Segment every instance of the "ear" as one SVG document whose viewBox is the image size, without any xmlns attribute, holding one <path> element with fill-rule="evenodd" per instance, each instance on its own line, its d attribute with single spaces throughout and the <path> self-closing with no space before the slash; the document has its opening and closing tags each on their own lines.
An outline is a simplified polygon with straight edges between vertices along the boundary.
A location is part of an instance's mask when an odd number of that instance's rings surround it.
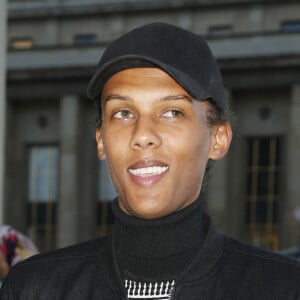
<svg viewBox="0 0 300 300">
<path fill-rule="evenodd" d="M 229 123 L 228 124 L 227 122 L 220 125 L 217 125 L 212 128 L 212 133 L 211 146 L 209 156 L 210 159 L 214 160 L 218 160 L 224 157 L 227 153 L 229 149 L 231 143 L 232 137 L 232 129 Z"/>
<path fill-rule="evenodd" d="M 106 158 L 105 152 L 103 144 L 102 131 L 101 127 L 98 127 L 96 130 L 96 134 L 97 150 L 97 154 L 99 159 L 101 160 L 105 160 Z"/>
</svg>

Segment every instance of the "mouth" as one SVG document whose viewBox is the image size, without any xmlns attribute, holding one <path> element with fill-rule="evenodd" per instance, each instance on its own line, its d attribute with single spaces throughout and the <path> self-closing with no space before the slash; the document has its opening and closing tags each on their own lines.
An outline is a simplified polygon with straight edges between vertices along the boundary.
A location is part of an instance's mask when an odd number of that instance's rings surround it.
<svg viewBox="0 0 300 300">
<path fill-rule="evenodd" d="M 154 166 L 152 167 L 148 167 L 133 169 L 129 168 L 128 170 L 130 174 L 132 174 L 136 176 L 150 176 L 159 175 L 167 171 L 169 167 L 167 166 Z"/>
<path fill-rule="evenodd" d="M 140 161 L 136 163 L 128 168 L 128 172 L 130 176 L 134 183 L 140 186 L 150 186 L 161 181 L 161 180 L 169 169 L 168 165 L 160 161 L 154 160 L 143 160 L 145 161 Z"/>
</svg>

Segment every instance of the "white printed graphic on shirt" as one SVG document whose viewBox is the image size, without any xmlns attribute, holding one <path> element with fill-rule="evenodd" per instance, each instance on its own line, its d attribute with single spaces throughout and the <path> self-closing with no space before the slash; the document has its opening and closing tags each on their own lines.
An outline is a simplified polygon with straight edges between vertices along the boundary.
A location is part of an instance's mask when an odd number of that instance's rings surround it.
<svg viewBox="0 0 300 300">
<path fill-rule="evenodd" d="M 127 291 L 127 296 L 129 300 L 133 299 L 137 300 L 138 299 L 149 300 L 153 299 L 158 300 L 169 300 L 171 297 L 171 295 L 175 285 L 175 281 L 157 282 L 151 283 L 153 282 L 138 282 L 130 280 L 125 280 L 125 288 Z"/>
</svg>

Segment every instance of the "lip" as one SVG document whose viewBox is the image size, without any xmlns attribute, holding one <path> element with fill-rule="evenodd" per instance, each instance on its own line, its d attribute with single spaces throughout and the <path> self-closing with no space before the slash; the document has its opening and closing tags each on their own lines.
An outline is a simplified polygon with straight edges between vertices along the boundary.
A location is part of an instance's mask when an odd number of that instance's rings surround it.
<svg viewBox="0 0 300 300">
<path fill-rule="evenodd" d="M 169 169 L 169 168 L 168 164 L 158 160 L 147 159 L 138 161 L 129 167 L 128 170 L 130 177 L 134 183 L 140 186 L 148 187 L 157 183 L 161 181 L 162 179 L 166 174 Z"/>
</svg>

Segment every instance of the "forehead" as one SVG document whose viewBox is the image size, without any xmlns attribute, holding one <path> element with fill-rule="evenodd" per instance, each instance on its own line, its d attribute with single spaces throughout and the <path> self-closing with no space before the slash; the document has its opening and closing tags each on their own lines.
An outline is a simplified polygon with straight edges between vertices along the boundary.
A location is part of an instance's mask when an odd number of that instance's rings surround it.
<svg viewBox="0 0 300 300">
<path fill-rule="evenodd" d="M 123 70 L 115 74 L 108 79 L 104 86 L 102 94 L 102 98 L 108 94 L 112 92 L 123 92 L 125 93 L 135 89 L 144 90 L 157 91 L 161 91 L 161 92 L 170 90 L 177 93 L 188 94 L 180 84 L 176 82 L 173 78 L 164 71 L 158 68 L 132 68 Z"/>
</svg>

